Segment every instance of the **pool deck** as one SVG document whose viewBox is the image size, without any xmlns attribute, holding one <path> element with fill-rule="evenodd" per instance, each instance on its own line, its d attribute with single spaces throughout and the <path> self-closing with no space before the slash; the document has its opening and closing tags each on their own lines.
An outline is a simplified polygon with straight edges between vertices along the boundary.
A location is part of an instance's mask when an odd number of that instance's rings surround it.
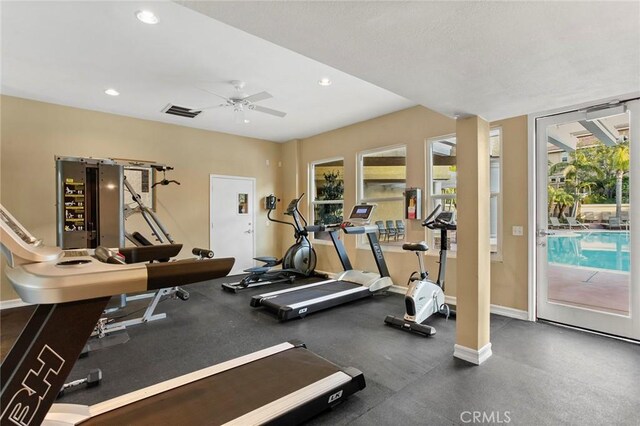
<svg viewBox="0 0 640 426">
<path fill-rule="evenodd" d="M 587 308 L 616 314 L 629 315 L 629 291 L 630 277 L 628 273 L 620 272 L 614 272 L 554 264 L 548 264 L 548 299 L 553 302 Z"/>
</svg>

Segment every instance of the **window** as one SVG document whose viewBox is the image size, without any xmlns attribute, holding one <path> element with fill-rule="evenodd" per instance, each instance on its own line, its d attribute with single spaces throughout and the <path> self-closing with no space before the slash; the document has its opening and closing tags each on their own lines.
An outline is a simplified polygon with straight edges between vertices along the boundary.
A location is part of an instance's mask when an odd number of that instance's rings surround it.
<svg viewBox="0 0 640 426">
<path fill-rule="evenodd" d="M 310 168 L 310 198 L 312 206 L 310 222 L 314 224 L 328 224 L 341 223 L 343 219 L 344 167 L 344 162 L 342 158 L 323 160 L 311 163 Z M 315 233 L 313 238 L 321 240 L 330 240 L 328 233 Z"/>
<path fill-rule="evenodd" d="M 424 214 L 428 215 L 437 205 L 441 205 L 443 210 L 456 211 L 457 181 L 456 146 L 456 135 L 450 135 L 445 137 L 436 138 L 428 141 L 428 157 L 427 162 L 430 166 L 428 173 L 430 206 Z M 489 159 L 490 171 L 490 233 L 491 253 L 499 253 L 501 230 L 501 144 L 501 128 L 495 128 L 490 130 L 490 155 Z M 455 251 L 457 247 L 457 231 L 449 232 L 450 250 Z M 440 247 L 440 234 L 432 231 L 432 247 Z"/>
<path fill-rule="evenodd" d="M 381 244 L 394 245 L 401 245 L 404 235 L 398 237 L 396 232 L 386 232 L 390 226 L 395 229 L 397 221 L 404 221 L 404 200 L 403 193 L 406 186 L 406 147 L 398 146 L 363 152 L 359 154 L 359 169 L 358 202 L 363 203 L 378 204 L 372 215 L 372 223 L 382 221 L 384 231 L 379 234 Z M 387 221 L 391 221 L 389 227 Z"/>
<path fill-rule="evenodd" d="M 561 162 L 568 162 L 568 156 L 567 152 L 562 152 L 561 157 Z"/>
</svg>

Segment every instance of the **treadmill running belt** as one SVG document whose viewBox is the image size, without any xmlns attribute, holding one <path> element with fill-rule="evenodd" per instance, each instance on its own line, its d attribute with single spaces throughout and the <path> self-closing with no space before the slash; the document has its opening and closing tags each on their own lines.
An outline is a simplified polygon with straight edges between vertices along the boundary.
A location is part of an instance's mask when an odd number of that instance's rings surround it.
<svg viewBox="0 0 640 426">
<path fill-rule="evenodd" d="M 171 425 L 217 425 L 225 423 L 342 370 L 337 366 L 301 347 L 280 352 L 270 356 L 171 390 L 125 406 L 87 420 L 81 425 Z"/>
<path fill-rule="evenodd" d="M 307 288 L 280 294 L 275 297 L 263 300 L 261 304 L 268 307 L 278 308 L 322 297 L 331 295 L 339 292 L 356 288 L 364 288 L 362 285 L 345 281 L 335 281 L 329 283 L 320 285 L 316 287 Z"/>
</svg>

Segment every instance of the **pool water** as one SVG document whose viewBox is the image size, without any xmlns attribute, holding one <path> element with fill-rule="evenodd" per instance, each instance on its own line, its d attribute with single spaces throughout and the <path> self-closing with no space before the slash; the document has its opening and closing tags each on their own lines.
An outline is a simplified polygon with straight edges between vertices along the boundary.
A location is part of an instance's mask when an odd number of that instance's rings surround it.
<svg viewBox="0 0 640 426">
<path fill-rule="evenodd" d="M 569 234 L 548 236 L 548 261 L 552 263 L 628 272 L 630 271 L 630 255 L 629 251 L 630 231 L 607 232 L 589 231 L 579 231 Z"/>
</svg>

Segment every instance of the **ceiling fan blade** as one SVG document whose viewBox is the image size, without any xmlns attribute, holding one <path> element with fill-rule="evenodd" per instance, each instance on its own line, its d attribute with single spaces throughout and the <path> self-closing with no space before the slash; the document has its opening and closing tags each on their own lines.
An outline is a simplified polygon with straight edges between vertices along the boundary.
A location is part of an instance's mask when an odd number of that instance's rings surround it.
<svg viewBox="0 0 640 426">
<path fill-rule="evenodd" d="M 189 109 L 188 112 L 192 113 L 205 110 L 217 108 L 222 107 L 228 105 L 226 104 L 217 104 L 219 105 L 205 106 L 207 107 Z"/>
<path fill-rule="evenodd" d="M 273 97 L 272 95 L 267 92 L 263 91 L 264 92 L 257 93 L 249 96 L 242 99 L 244 101 L 253 102 L 257 102 L 268 99 Z"/>
<path fill-rule="evenodd" d="M 260 112 L 272 115 L 279 117 L 284 117 L 288 114 L 287 113 L 280 111 L 264 107 L 257 105 L 251 105 L 250 109 Z"/>
<path fill-rule="evenodd" d="M 197 87 L 201 90 L 218 97 L 228 102 L 229 102 L 230 99 L 229 98 L 218 94 L 206 89 L 199 87 Z"/>
</svg>

